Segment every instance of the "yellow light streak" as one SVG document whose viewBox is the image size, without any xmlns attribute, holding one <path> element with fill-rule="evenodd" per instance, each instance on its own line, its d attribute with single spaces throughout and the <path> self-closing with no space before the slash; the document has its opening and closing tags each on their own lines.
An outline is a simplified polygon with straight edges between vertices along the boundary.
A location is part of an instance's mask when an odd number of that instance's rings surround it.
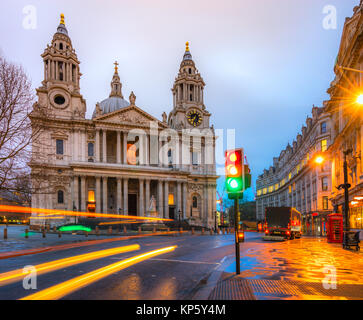
<svg viewBox="0 0 363 320">
<path fill-rule="evenodd" d="M 112 255 L 138 250 L 140 249 L 140 245 L 130 245 L 128 246 L 118 247 L 89 253 L 66 258 L 44 263 L 34 266 L 38 275 L 61 269 L 70 266 L 77 264 L 83 263 L 89 261 L 98 259 Z M 0 274 L 0 286 L 1 286 L 21 280 L 31 272 L 23 272 L 23 268 L 11 271 Z"/>
<path fill-rule="evenodd" d="M 31 295 L 22 298 L 19 300 L 54 300 L 59 299 L 67 295 L 88 285 L 123 269 L 140 262 L 162 254 L 170 252 L 175 250 L 178 246 L 171 246 L 152 251 L 129 258 L 115 263 L 80 276 L 51 287 Z"/>
<path fill-rule="evenodd" d="M 123 220 L 125 221 L 121 221 L 105 222 L 101 222 L 97 225 L 106 225 L 121 224 L 125 224 L 140 223 L 140 221 L 135 221 L 131 220 L 129 221 L 127 220 Z"/>
<path fill-rule="evenodd" d="M 25 213 L 29 213 L 45 215 L 58 215 L 73 216 L 71 217 L 78 216 L 90 217 L 105 218 L 130 219 L 138 220 L 163 221 L 174 221 L 171 219 L 160 218 L 154 217 L 145 217 L 126 215 L 100 213 L 83 212 L 52 209 L 36 208 L 15 206 L 0 205 L 0 212 L 8 212 Z"/>
</svg>

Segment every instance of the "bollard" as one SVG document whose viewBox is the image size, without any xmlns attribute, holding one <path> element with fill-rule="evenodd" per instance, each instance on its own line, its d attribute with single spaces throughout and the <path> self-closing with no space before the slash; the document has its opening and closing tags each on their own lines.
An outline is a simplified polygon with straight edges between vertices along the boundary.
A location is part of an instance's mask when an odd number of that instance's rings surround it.
<svg viewBox="0 0 363 320">
<path fill-rule="evenodd" d="M 108 230 L 108 232 L 111 236 L 112 232 L 112 227 L 110 226 Z"/>
<path fill-rule="evenodd" d="M 58 231 L 58 238 L 61 238 L 61 231 Z"/>
<path fill-rule="evenodd" d="M 48 233 L 50 230 L 50 225 L 47 225 L 46 229 Z"/>
<path fill-rule="evenodd" d="M 224 236 L 225 232 L 225 228 L 222 229 L 222 233 Z"/>
<path fill-rule="evenodd" d="M 7 228 L 4 228 L 4 239 L 7 239 L 8 238 L 7 233 Z"/>
<path fill-rule="evenodd" d="M 88 237 L 88 231 L 85 231 L 85 237 Z"/>
<path fill-rule="evenodd" d="M 125 225 L 123 228 L 124 235 L 125 234 L 126 236 L 127 232 L 127 229 Z"/>
<path fill-rule="evenodd" d="M 99 234 L 99 228 L 97 225 L 95 228 L 96 235 L 98 236 Z"/>
<path fill-rule="evenodd" d="M 46 236 L 46 232 L 44 227 L 42 230 L 42 237 L 45 238 Z"/>
<path fill-rule="evenodd" d="M 213 235 L 213 231 L 214 230 L 210 229 L 210 235 Z"/>
<path fill-rule="evenodd" d="M 25 237 L 27 240 L 28 236 L 28 229 L 25 229 Z"/>
<path fill-rule="evenodd" d="M 217 229 L 217 233 L 219 236 L 220 232 L 220 229 L 218 227 Z"/>
<path fill-rule="evenodd" d="M 179 231 L 180 235 L 182 235 L 183 231 L 183 228 L 181 226 Z"/>
<path fill-rule="evenodd" d="M 152 231 L 154 235 L 156 233 L 156 229 L 157 228 L 153 227 L 153 231 Z"/>
<path fill-rule="evenodd" d="M 192 227 L 192 235 L 194 235 L 194 227 Z"/>
<path fill-rule="evenodd" d="M 204 231 L 205 231 L 203 227 L 202 229 L 202 235 L 204 235 Z"/>
<path fill-rule="evenodd" d="M 138 229 L 138 233 L 140 236 L 141 232 L 141 227 L 139 225 Z"/>
</svg>

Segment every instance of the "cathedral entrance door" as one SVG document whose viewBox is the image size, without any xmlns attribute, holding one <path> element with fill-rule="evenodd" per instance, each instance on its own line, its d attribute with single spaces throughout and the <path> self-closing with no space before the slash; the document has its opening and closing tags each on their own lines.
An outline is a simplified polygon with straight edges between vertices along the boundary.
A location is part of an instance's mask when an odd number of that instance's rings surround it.
<svg viewBox="0 0 363 320">
<path fill-rule="evenodd" d="M 175 219 L 175 207 L 169 207 L 169 219 Z"/>
<path fill-rule="evenodd" d="M 137 215 L 137 194 L 128 194 L 128 215 Z"/>
</svg>

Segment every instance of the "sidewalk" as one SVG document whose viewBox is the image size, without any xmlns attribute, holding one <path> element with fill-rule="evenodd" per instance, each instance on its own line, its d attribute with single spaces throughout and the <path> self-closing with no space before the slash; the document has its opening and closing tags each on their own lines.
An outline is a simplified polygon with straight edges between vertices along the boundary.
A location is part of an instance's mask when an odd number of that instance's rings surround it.
<svg viewBox="0 0 363 320">
<path fill-rule="evenodd" d="M 304 239 L 284 242 L 266 242 L 256 241 L 252 239 L 241 246 L 241 274 L 236 276 L 235 255 L 225 256 L 224 261 L 203 280 L 192 299 L 209 300 L 335 300 L 363 300 L 363 281 L 361 277 L 361 271 L 363 267 L 363 255 L 354 251 L 343 250 L 341 245 L 327 243 L 325 239 L 313 238 L 302 238 Z M 334 274 L 329 268 L 334 268 Z M 328 267 L 328 271 L 323 270 Z"/>
</svg>

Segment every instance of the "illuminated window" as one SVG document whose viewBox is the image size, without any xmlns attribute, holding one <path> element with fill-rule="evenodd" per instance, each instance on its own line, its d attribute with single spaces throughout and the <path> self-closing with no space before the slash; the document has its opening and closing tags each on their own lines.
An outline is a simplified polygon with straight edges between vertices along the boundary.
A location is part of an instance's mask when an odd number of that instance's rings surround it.
<svg viewBox="0 0 363 320">
<path fill-rule="evenodd" d="M 328 210 L 328 197 L 326 196 L 324 196 L 322 200 L 323 200 L 323 210 Z"/>
<path fill-rule="evenodd" d="M 289 181 L 290 180 L 292 176 L 291 171 L 288 176 Z"/>
<path fill-rule="evenodd" d="M 278 182 L 276 185 L 275 183 L 275 190 L 278 190 L 279 186 Z"/>
<path fill-rule="evenodd" d="M 136 165 L 137 163 L 137 154 L 136 156 L 137 149 L 135 145 L 133 144 L 127 144 L 127 163 L 131 165 Z"/>
<path fill-rule="evenodd" d="M 168 204 L 170 205 L 174 205 L 174 194 L 169 194 L 168 197 Z"/>
<path fill-rule="evenodd" d="M 268 190 L 269 192 L 273 192 L 273 186 L 269 186 Z"/>
<path fill-rule="evenodd" d="M 95 202 L 95 192 L 93 190 L 89 190 L 91 191 L 88 191 L 88 201 L 91 202 Z"/>
<path fill-rule="evenodd" d="M 325 139 L 321 141 L 321 151 L 324 152 L 327 150 L 327 140 Z"/>
<path fill-rule="evenodd" d="M 257 192 L 257 196 L 261 196 L 262 192 L 262 190 L 258 190 Z"/>
<path fill-rule="evenodd" d="M 296 183 L 294 181 L 293 186 L 293 191 L 297 190 L 296 189 Z"/>
<path fill-rule="evenodd" d="M 322 183 L 322 191 L 327 191 L 328 189 L 328 178 L 326 177 L 324 177 L 321 179 Z"/>
<path fill-rule="evenodd" d="M 310 157 L 309 153 L 308 152 L 306 159 L 307 157 L 307 161 L 309 161 Z"/>
<path fill-rule="evenodd" d="M 293 192 L 292 191 L 291 185 L 289 185 L 289 193 Z"/>
<path fill-rule="evenodd" d="M 267 188 L 264 188 L 263 190 L 263 194 L 266 194 L 267 192 Z"/>
</svg>

